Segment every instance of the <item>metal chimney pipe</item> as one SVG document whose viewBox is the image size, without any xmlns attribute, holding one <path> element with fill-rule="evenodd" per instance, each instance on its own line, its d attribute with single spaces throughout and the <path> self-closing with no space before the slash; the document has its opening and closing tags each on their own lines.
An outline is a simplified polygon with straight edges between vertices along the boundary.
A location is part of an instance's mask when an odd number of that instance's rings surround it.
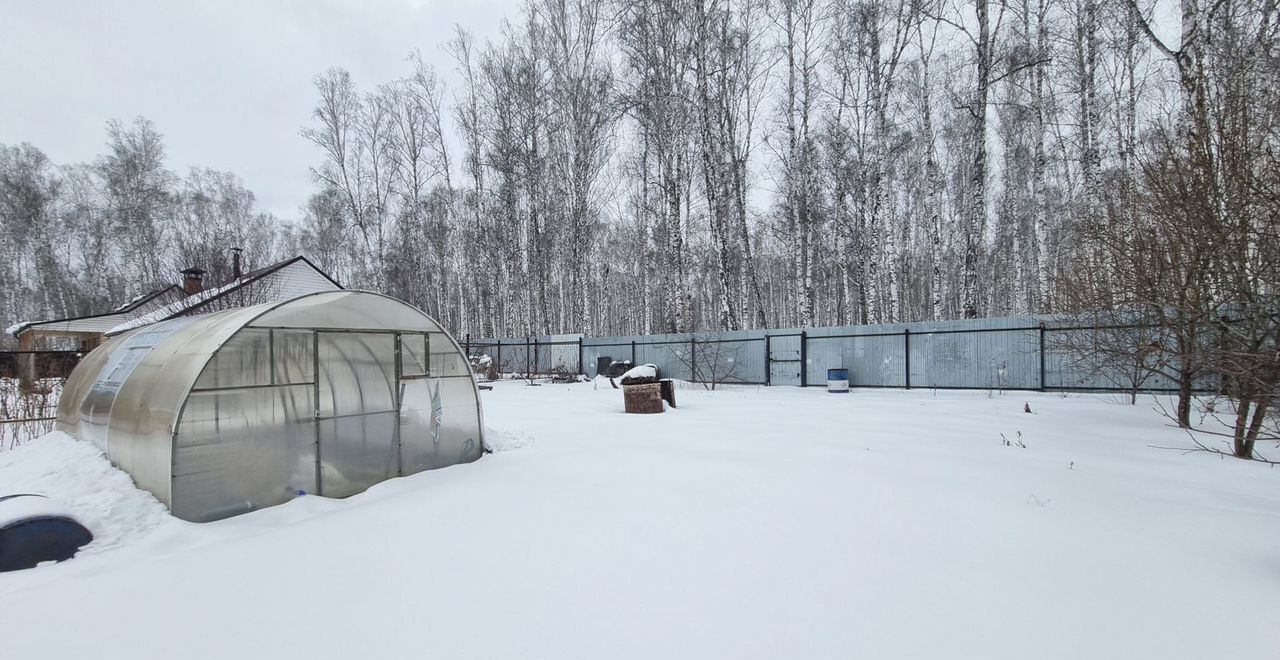
<svg viewBox="0 0 1280 660">
<path fill-rule="evenodd" d="M 230 248 L 233 254 L 232 257 L 233 279 L 237 279 L 241 278 L 243 274 L 242 267 L 242 248 L 238 247 Z"/>
</svg>

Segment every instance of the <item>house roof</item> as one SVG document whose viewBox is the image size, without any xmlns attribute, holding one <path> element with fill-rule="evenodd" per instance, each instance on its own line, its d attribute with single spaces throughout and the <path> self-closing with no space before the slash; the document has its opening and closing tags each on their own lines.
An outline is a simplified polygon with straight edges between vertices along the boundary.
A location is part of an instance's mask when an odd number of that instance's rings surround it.
<svg viewBox="0 0 1280 660">
<path fill-rule="evenodd" d="M 251 271 L 228 283 L 184 298 L 182 287 L 171 285 L 141 295 L 109 312 L 84 316 L 42 321 L 20 322 L 6 330 L 16 338 L 33 328 L 48 332 L 99 334 L 112 333 L 187 314 L 210 305 L 215 301 L 263 278 L 296 263 L 305 264 L 337 288 L 343 288 L 339 283 L 304 256 L 300 255 L 271 265 Z M 163 304 L 163 297 L 174 294 L 178 298 Z"/>
<path fill-rule="evenodd" d="M 294 264 L 303 264 L 321 276 L 337 289 L 343 288 L 339 283 L 304 256 L 300 255 L 247 273 L 238 278 L 218 287 L 204 290 L 146 314 L 124 320 L 106 330 L 104 334 L 115 334 L 141 326 L 191 314 L 211 306 L 216 302 L 244 288 Z"/>
<path fill-rule="evenodd" d="M 183 290 L 175 285 L 169 285 L 140 295 L 108 312 L 52 320 L 20 322 L 6 329 L 6 333 L 17 337 L 29 330 L 38 328 L 47 332 L 100 334 L 124 321 L 146 313 L 156 306 L 170 304 L 163 298 L 181 299 L 184 294 Z"/>
<path fill-rule="evenodd" d="M 147 293 L 141 294 L 128 302 L 116 308 L 113 312 L 117 313 L 133 311 L 142 307 L 165 294 L 172 292 L 180 296 L 184 295 L 183 289 L 176 284 L 167 286 Z"/>
</svg>

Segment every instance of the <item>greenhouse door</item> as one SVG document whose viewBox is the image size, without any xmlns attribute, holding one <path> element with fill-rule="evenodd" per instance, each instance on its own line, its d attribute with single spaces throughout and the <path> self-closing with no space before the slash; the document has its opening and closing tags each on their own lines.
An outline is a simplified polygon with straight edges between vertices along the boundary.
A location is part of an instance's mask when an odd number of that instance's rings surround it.
<svg viewBox="0 0 1280 660">
<path fill-rule="evenodd" d="M 397 449 L 398 411 L 395 334 L 390 332 L 344 332 L 316 331 L 317 377 L 316 381 L 317 421 L 317 477 L 320 495 L 338 498 L 352 495 L 399 474 L 399 459 Z"/>
</svg>

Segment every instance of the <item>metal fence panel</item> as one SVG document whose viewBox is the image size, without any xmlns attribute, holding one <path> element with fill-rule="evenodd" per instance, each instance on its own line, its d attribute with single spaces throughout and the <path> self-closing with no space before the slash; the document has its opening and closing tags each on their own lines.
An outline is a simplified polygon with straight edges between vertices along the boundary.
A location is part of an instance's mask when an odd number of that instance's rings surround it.
<svg viewBox="0 0 1280 660">
<path fill-rule="evenodd" d="M 1022 389 L 1035 389 L 1040 387 L 1038 342 L 1039 334 L 1038 330 L 1002 330 L 986 332 L 958 332 L 911 335 L 912 387 L 997 389 L 1007 388 Z"/>
<path fill-rule="evenodd" d="M 636 351 L 636 364 L 646 364 L 651 363 L 657 365 L 664 377 L 676 378 L 686 380 L 693 380 L 690 347 L 689 343 L 664 342 L 660 343 L 653 343 L 637 344 Z"/>
<path fill-rule="evenodd" d="M 824 385 L 828 368 L 848 368 L 851 385 L 865 387 L 904 387 L 974 389 L 1083 389 L 1128 391 L 1140 372 L 1140 389 L 1162 391 L 1176 388 L 1175 379 L 1120 362 L 1104 363 L 1089 357 L 1087 347 L 1097 329 L 1065 327 L 1069 318 L 1049 316 L 1013 316 L 981 319 L 801 329 L 766 329 L 711 333 L 647 335 L 589 338 L 567 335 L 479 340 L 470 344 L 500 360 L 503 373 L 575 371 L 594 377 L 598 358 L 656 364 L 665 376 L 686 380 L 777 385 Z M 1214 387 L 1211 377 L 1200 380 L 1202 389 Z M 1151 330 L 1137 328 L 1134 332 L 1151 334 Z M 1177 367 L 1165 368 L 1171 375 Z"/>
<path fill-rule="evenodd" d="M 903 335 L 872 335 L 868 336 L 836 337 L 808 336 L 806 355 L 807 383 L 812 384 L 826 384 L 828 368 L 848 368 L 850 386 L 878 386 L 905 387 L 905 362 L 904 339 Z"/>
<path fill-rule="evenodd" d="M 764 384 L 766 377 L 765 339 L 761 338 L 721 339 L 709 339 L 700 337 L 695 344 L 693 365 L 697 368 L 695 380 L 703 382 L 735 383 L 740 384 Z"/>
<path fill-rule="evenodd" d="M 1045 380 L 1047 389 L 1099 389 L 1129 391 L 1135 388 L 1142 390 L 1169 391 L 1177 390 L 1177 364 L 1158 365 L 1156 353 L 1144 356 L 1135 355 L 1132 359 L 1123 359 L 1118 356 L 1097 355 L 1086 349 L 1092 343 L 1112 339 L 1119 334 L 1125 335 L 1122 340 L 1135 346 L 1173 341 L 1150 328 L 1131 328 L 1096 330 L 1092 328 L 1048 328 L 1045 332 Z M 1196 388 L 1203 391 L 1216 389 L 1216 378 L 1206 374 L 1196 380 Z"/>
</svg>

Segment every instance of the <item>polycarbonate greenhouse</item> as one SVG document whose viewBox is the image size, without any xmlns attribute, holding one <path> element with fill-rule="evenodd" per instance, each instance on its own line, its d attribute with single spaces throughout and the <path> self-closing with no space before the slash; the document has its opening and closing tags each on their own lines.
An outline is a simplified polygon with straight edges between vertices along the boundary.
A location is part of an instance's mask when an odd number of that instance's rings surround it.
<svg viewBox="0 0 1280 660">
<path fill-rule="evenodd" d="M 465 354 L 440 325 L 418 309 L 388 296 L 358 291 L 327 291 L 278 302 L 165 321 L 120 334 L 87 355 L 67 381 L 59 403 L 58 428 L 97 445 L 139 485 L 168 505 L 173 515 L 191 521 L 210 521 L 281 503 L 306 492 L 331 497 L 348 497 L 388 478 L 475 460 L 481 455 L 483 422 L 478 394 Z"/>
</svg>

